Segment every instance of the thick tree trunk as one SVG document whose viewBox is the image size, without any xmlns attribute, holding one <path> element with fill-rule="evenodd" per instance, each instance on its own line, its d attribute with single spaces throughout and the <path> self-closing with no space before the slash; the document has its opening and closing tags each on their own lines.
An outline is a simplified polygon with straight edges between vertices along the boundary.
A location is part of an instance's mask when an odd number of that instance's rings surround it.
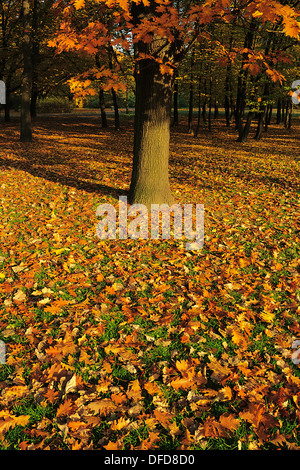
<svg viewBox="0 0 300 470">
<path fill-rule="evenodd" d="M 32 74 L 31 59 L 31 48 L 29 30 L 30 32 L 30 7 L 29 0 L 23 0 L 23 23 L 24 27 L 23 44 L 23 60 L 24 64 L 22 86 L 21 114 L 21 121 L 20 140 L 23 142 L 32 142 L 31 116 L 30 111 L 31 89 Z"/>
<path fill-rule="evenodd" d="M 136 74 L 136 94 L 135 117 L 133 169 L 129 197 L 131 203 L 140 203 L 149 207 L 153 204 L 172 204 L 174 200 L 170 190 L 168 171 L 170 125 L 173 78 L 168 74 L 162 74 L 156 61 L 149 59 L 139 60 L 139 69 Z"/>
</svg>

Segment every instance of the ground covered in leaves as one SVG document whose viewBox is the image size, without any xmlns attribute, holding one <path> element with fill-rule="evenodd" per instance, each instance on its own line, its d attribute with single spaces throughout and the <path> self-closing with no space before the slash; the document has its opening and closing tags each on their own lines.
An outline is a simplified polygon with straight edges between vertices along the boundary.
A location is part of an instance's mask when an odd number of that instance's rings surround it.
<svg viewBox="0 0 300 470">
<path fill-rule="evenodd" d="M 118 197 L 128 190 L 131 174 L 132 122 L 125 122 L 120 132 L 101 130 L 96 117 L 55 117 L 36 119 L 33 144 L 20 144 L 18 122 L 0 125 L 0 339 L 6 343 L 8 361 L 0 367 L 0 449 L 300 449 L 299 427 L 300 413 L 300 375 L 296 351 L 291 347 L 294 340 L 300 339 L 300 246 L 299 163 L 300 157 L 299 122 L 289 131 L 274 125 L 260 142 L 237 143 L 233 129 L 226 129 L 222 121 L 215 123 L 211 136 L 205 131 L 197 138 L 186 134 L 186 125 L 172 130 L 170 168 L 171 186 L 178 203 L 205 203 L 205 242 L 202 251 L 185 251 L 185 240 L 99 240 L 96 236 L 96 208 L 101 203 L 110 203 L 118 208 Z"/>
</svg>

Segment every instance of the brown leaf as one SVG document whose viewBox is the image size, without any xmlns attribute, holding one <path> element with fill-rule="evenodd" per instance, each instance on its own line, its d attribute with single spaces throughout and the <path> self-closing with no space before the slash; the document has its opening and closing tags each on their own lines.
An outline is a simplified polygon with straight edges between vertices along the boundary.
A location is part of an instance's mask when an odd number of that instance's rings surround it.
<svg viewBox="0 0 300 470">
<path fill-rule="evenodd" d="M 74 409 L 74 404 L 71 399 L 68 399 L 58 407 L 57 413 L 56 415 L 57 417 L 70 414 Z"/>
</svg>

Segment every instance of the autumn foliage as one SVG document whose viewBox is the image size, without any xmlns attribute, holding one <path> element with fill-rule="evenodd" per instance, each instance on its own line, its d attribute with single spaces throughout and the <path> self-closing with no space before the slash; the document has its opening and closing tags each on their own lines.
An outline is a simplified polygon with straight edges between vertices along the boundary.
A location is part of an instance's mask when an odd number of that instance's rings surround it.
<svg viewBox="0 0 300 470">
<path fill-rule="evenodd" d="M 132 123 L 123 132 L 101 131 L 93 118 L 56 118 L 37 120 L 33 143 L 28 146 L 19 142 L 16 123 L 8 124 L 1 132 L 0 311 L 0 338 L 7 344 L 7 363 L 0 365 L 0 448 L 5 449 L 271 449 L 300 449 L 298 432 L 300 384 L 299 366 L 292 361 L 292 342 L 300 336 L 299 283 L 300 278 L 299 251 L 299 123 L 290 131 L 273 127 L 262 143 L 237 144 L 233 130 L 225 131 L 219 123 L 211 136 L 202 136 L 196 141 L 185 133 L 185 125 L 172 131 L 170 170 L 173 190 L 181 202 L 205 203 L 205 243 L 202 251 L 186 252 L 182 240 L 99 240 L 96 236 L 96 208 L 102 201 L 118 205 L 118 195 L 128 189 L 131 167 Z"/>
</svg>

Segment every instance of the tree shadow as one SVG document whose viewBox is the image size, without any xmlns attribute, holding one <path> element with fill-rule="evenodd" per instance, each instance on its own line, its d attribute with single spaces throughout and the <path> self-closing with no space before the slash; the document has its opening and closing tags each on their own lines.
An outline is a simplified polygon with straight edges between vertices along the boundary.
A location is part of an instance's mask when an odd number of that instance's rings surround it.
<svg viewBox="0 0 300 470">
<path fill-rule="evenodd" d="M 111 151 L 111 145 L 115 140 L 115 133 L 113 129 L 102 131 L 94 116 L 90 121 L 87 117 L 83 118 L 58 117 L 43 119 L 37 117 L 34 128 L 34 142 L 24 144 L 19 141 L 19 131 L 15 119 L 5 125 L 5 133 L 0 134 L 0 167 L 11 168 L 24 171 L 36 177 L 42 178 L 55 183 L 103 196 L 109 196 L 117 200 L 121 196 L 128 196 L 128 190 L 108 184 L 94 181 L 101 179 L 101 173 L 96 171 L 88 164 L 92 161 L 105 163 L 103 168 L 111 170 L 111 181 L 120 180 L 119 170 L 116 166 L 115 158 Z M 76 149 L 80 147 L 80 141 L 82 141 L 81 149 L 77 161 Z M 123 162 L 122 172 L 129 170 Z M 74 147 L 74 152 L 70 151 L 70 147 Z M 63 140 L 57 139 L 60 134 Z"/>
</svg>

